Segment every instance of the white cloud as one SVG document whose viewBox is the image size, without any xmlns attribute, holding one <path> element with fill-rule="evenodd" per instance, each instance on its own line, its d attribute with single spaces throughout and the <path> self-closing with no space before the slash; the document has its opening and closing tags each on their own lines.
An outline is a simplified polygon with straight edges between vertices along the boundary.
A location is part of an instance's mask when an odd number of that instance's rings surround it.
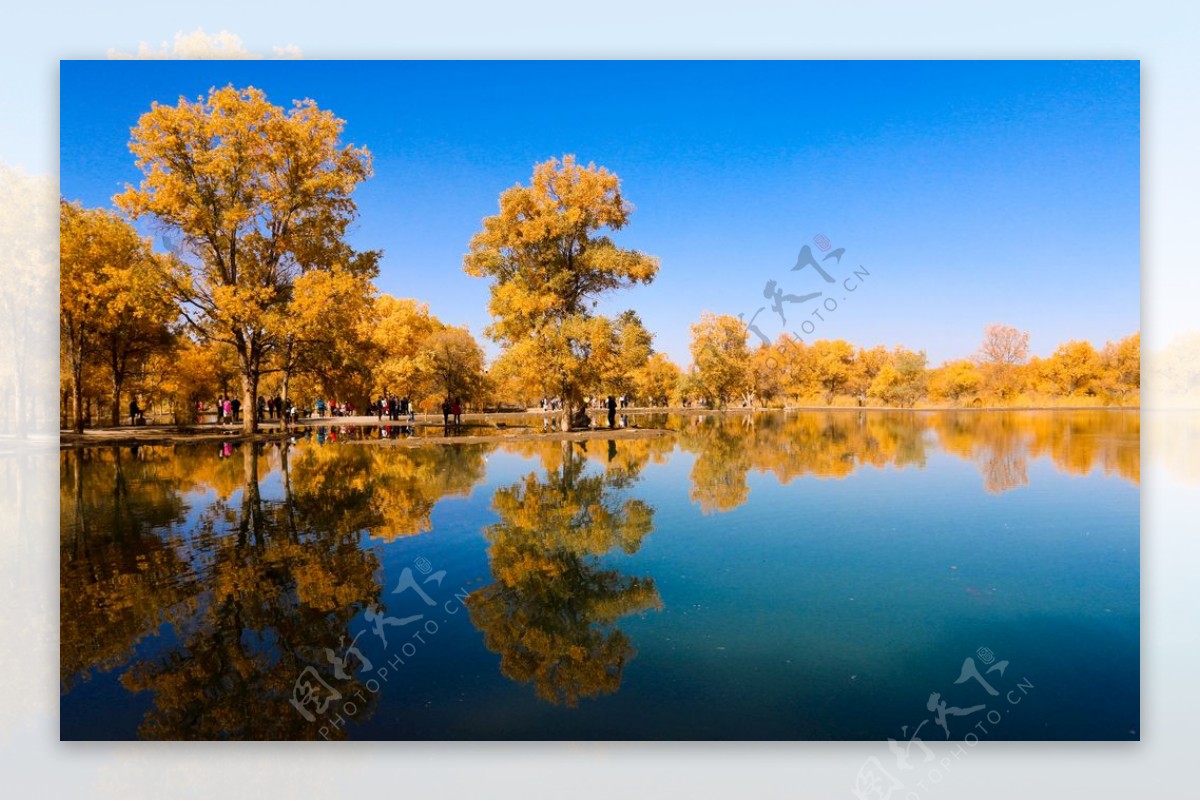
<svg viewBox="0 0 1200 801">
<path fill-rule="evenodd" d="M 266 57 L 247 50 L 240 37 L 226 30 L 213 34 L 207 34 L 201 27 L 189 33 L 176 32 L 173 43 L 164 42 L 156 49 L 146 42 L 140 42 L 135 54 L 109 48 L 107 55 L 111 59 L 256 59 Z M 272 47 L 273 58 L 286 59 L 298 59 L 302 57 L 300 48 L 293 44 Z"/>
</svg>

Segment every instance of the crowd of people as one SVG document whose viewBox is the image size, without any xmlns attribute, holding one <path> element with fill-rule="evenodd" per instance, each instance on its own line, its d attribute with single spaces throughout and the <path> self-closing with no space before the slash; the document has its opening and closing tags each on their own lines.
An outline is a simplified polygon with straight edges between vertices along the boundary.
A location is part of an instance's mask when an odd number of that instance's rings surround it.
<svg viewBox="0 0 1200 801">
<path fill-rule="evenodd" d="M 401 397 L 388 393 L 369 403 L 367 413 L 375 417 L 381 422 L 386 418 L 391 422 L 415 421 L 416 403 L 407 396 Z M 295 423 L 302 417 L 308 417 L 311 413 L 301 408 L 292 400 L 277 395 L 269 399 L 259 395 L 256 406 L 257 419 L 261 422 L 271 420 Z M 242 418 L 242 403 L 236 396 L 221 394 L 217 399 L 213 409 L 218 424 L 230 425 L 240 422 Z M 354 405 L 348 402 L 328 402 L 324 399 L 317 399 L 313 405 L 312 413 L 316 418 L 353 416 L 356 412 Z M 440 405 L 444 427 L 461 426 L 464 405 L 461 398 L 446 396 Z M 130 415 L 135 425 L 143 411 L 138 409 L 135 402 L 130 403 Z M 211 412 L 202 401 L 196 410 L 202 414 Z"/>
<path fill-rule="evenodd" d="M 338 417 L 346 417 L 353 416 L 355 412 L 354 404 L 347 402 L 329 402 L 328 405 L 323 398 L 317 400 L 315 404 L 316 415 L 319 417 L 325 417 L 328 411 L 329 416 Z"/>
<path fill-rule="evenodd" d="M 386 415 L 390 421 L 397 421 L 404 417 L 411 421 L 415 418 L 415 404 L 406 396 L 400 399 L 394 395 L 384 395 L 371 404 L 371 411 L 380 422 Z"/>
<path fill-rule="evenodd" d="M 256 406 L 256 413 L 258 421 L 275 420 L 297 422 L 302 412 L 293 401 L 277 395 L 269 399 L 259 395 Z M 219 395 L 214 405 L 213 410 L 218 424 L 231 425 L 242 421 L 242 402 L 235 396 Z M 209 411 L 202 402 L 196 411 L 202 414 Z"/>
<path fill-rule="evenodd" d="M 617 404 L 618 408 L 624 409 L 629 407 L 629 399 L 625 394 L 620 396 L 594 397 L 586 398 L 585 402 L 590 408 L 597 409 L 602 409 L 607 408 L 610 401 L 614 399 Z M 557 411 L 562 409 L 562 401 L 558 396 L 551 398 L 543 397 L 540 402 L 540 409 L 543 411 Z"/>
</svg>

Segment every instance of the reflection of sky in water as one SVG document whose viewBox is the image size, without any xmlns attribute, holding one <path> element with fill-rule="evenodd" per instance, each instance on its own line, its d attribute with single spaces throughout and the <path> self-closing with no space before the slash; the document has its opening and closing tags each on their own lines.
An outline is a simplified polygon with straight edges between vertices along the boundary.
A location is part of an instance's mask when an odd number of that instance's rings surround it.
<svg viewBox="0 0 1200 801">
<path fill-rule="evenodd" d="M 170 541 L 195 591 L 173 623 L 148 623 L 133 651 L 71 686 L 62 699 L 63 738 L 138 737 L 139 725 L 163 698 L 126 689 L 120 678 L 144 664 L 170 664 L 223 634 L 205 610 L 214 603 L 214 582 L 242 593 L 247 609 L 224 618 L 250 662 L 278 671 L 279 684 L 255 714 L 293 714 L 283 693 L 294 675 L 279 667 L 279 654 L 297 646 L 337 647 L 338 636 L 369 629 L 360 642 L 376 667 L 393 658 L 408 632 L 390 628 L 387 651 L 370 635 L 365 599 L 346 598 L 345 614 L 306 608 L 290 588 L 324 562 L 305 563 L 306 556 L 340 538 L 374 558 L 335 559 L 333 570 L 369 568 L 371 576 L 333 576 L 333 587 L 376 586 L 379 606 L 395 617 L 424 612 L 439 625 L 348 729 L 353 738 L 614 738 L 881 739 L 930 716 L 924 704 L 932 691 L 963 707 L 990 701 L 975 683 L 955 685 L 963 660 L 985 645 L 1011 664 L 997 685 L 1010 690 L 1021 677 L 1035 685 L 1024 706 L 1010 708 L 990 739 L 1132 739 L 1138 728 L 1139 512 L 1137 417 L 1056 416 L 958 420 L 952 453 L 942 449 L 948 427 L 904 415 L 806 415 L 785 423 L 710 420 L 669 440 L 594 441 L 564 450 L 558 442 L 444 451 L 337 444 L 317 474 L 304 474 L 311 444 L 301 441 L 290 454 L 292 508 L 275 446 L 259 458 L 258 488 L 263 508 L 316 521 L 337 495 L 304 497 L 308 484 L 341 476 L 347 487 L 370 487 L 363 504 L 404 483 L 408 463 L 432 494 L 428 532 L 414 537 L 395 531 L 303 533 L 301 550 L 272 552 L 287 537 L 271 521 L 261 549 L 231 547 L 243 509 L 242 452 L 235 451 L 221 490 L 203 487 L 185 490 L 180 518 L 150 534 Z M 563 655 L 589 631 L 622 638 L 629 647 L 614 651 L 615 689 L 582 693 L 576 708 L 542 701 L 528 680 L 503 676 L 493 644 L 464 608 L 451 615 L 440 605 L 459 591 L 497 590 L 497 557 L 512 569 L 533 565 L 534 584 L 502 588 L 494 602 L 525 623 L 502 637 L 560 637 Z M 629 553 L 602 543 L 569 557 L 554 547 L 579 545 L 570 532 L 522 529 L 537 522 L 499 512 L 495 500 L 531 476 L 542 500 L 583 503 L 569 526 L 583 526 L 634 501 L 653 507 L 652 527 Z M 603 615 L 602 575 L 618 582 L 651 582 L 656 604 L 589 626 L 588 614 Z M 392 588 L 419 556 L 448 573 L 432 610 Z M 251 630 L 258 602 L 290 627 L 294 616 L 322 642 L 289 643 L 276 627 Z M 103 577 L 132 569 L 118 555 L 138 539 L 86 556 L 100 561 L 80 575 Z M 593 652 L 535 665 L 569 685 L 570 670 L 599 657 Z M 70 456 L 64 456 L 63 552 L 73 536 Z M 111 462 L 95 458 L 88 481 L 111 483 Z M 123 471 L 136 495 L 139 467 L 124 456 Z M 123 592 L 147 591 L 132 578 L 104 602 L 119 603 Z M 494 552 L 497 535 L 517 551 Z M 600 607 L 574 603 L 591 591 Z M 255 737 L 253 717 L 237 731 Z M 215 450 L 190 457 L 216 461 Z M 115 533 L 92 530 L 97 542 Z M 231 691 L 218 681 L 207 692 Z"/>
</svg>

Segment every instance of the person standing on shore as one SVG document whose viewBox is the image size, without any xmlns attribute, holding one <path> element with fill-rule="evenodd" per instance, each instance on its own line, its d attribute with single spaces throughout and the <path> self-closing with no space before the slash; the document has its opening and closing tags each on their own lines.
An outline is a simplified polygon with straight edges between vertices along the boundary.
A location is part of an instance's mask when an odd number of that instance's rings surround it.
<svg viewBox="0 0 1200 801">
<path fill-rule="evenodd" d="M 451 406 L 451 412 L 454 418 L 454 423 L 456 427 L 461 427 L 461 422 L 462 406 L 460 398 L 455 397 Z"/>
<path fill-rule="evenodd" d="M 617 404 L 616 396 L 608 395 L 607 400 L 608 424 L 610 429 L 615 428 L 615 423 Z"/>
<path fill-rule="evenodd" d="M 129 412 L 131 420 L 131 425 L 136 425 L 139 409 L 137 402 L 136 397 L 130 399 Z"/>
</svg>

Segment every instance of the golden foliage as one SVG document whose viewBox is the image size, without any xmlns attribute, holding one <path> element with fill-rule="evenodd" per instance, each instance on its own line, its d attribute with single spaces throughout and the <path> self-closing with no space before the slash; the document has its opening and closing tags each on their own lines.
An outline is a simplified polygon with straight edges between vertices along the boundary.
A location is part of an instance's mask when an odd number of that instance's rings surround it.
<svg viewBox="0 0 1200 801">
<path fill-rule="evenodd" d="M 617 246 L 606 233 L 620 230 L 628 221 L 633 207 L 622 198 L 618 176 L 602 167 L 580 165 L 571 154 L 536 165 L 529 186 L 516 185 L 500 194 L 499 213 L 483 220 L 483 229 L 473 237 L 462 267 L 470 276 L 492 278 L 489 308 L 494 320 L 487 333 L 509 350 L 519 349 L 520 357 L 510 357 L 506 375 L 532 389 L 534 393 L 560 397 L 563 401 L 562 428 L 569 428 L 584 395 L 599 391 L 605 374 L 599 365 L 611 354 L 614 326 L 591 312 L 595 299 L 616 289 L 650 282 L 658 271 L 658 259 Z"/>
<path fill-rule="evenodd" d="M 270 104 L 261 89 L 226 86 L 192 102 L 181 97 L 176 105 L 154 104 L 133 129 L 130 148 L 143 175 L 139 188 L 129 186 L 113 199 L 121 209 L 136 217 L 151 216 L 179 234 L 192 257 L 190 280 L 176 285 L 194 329 L 203 339 L 225 341 L 236 349 L 243 365 L 243 407 L 253 407 L 263 358 L 288 342 L 289 330 L 283 325 L 297 275 L 346 263 L 343 235 L 356 210 L 350 193 L 371 174 L 371 157 L 365 148 L 340 144 L 344 122 L 310 100 L 298 101 L 289 110 Z M 257 429 L 254 415 L 245 415 L 245 431 Z"/>
<path fill-rule="evenodd" d="M 1140 395 L 1139 333 L 1106 345 L 1101 352 L 1085 341 L 1065 342 L 1050 358 L 1026 360 L 1028 335 L 1006 326 L 988 326 L 978 359 L 950 361 L 937 368 L 927 368 L 924 352 L 897 346 L 890 351 L 881 346 L 858 348 L 843 340 L 817 340 L 807 344 L 784 334 L 776 342 L 748 350 L 744 345 L 748 330 L 738 318 L 705 313 L 692 328 L 692 369 L 682 382 L 684 397 L 711 406 L 726 405 L 743 396 L 742 405 L 886 405 L 910 408 L 922 403 L 958 405 L 1137 405 Z"/>
<path fill-rule="evenodd" d="M 698 323 L 691 326 L 690 348 L 693 364 L 689 378 L 690 394 L 710 406 L 725 406 L 733 399 L 745 393 L 749 385 L 748 367 L 750 355 L 747 345 L 748 334 L 745 325 L 736 317 L 705 312 Z"/>
<path fill-rule="evenodd" d="M 109 210 L 83 208 L 79 203 L 60 202 L 60 339 L 69 382 L 74 399 L 72 421 L 75 431 L 82 431 L 84 369 L 89 362 L 106 369 L 112 390 L 111 421 L 114 426 L 119 423 L 121 392 L 126 378 L 136 363 L 171 344 L 168 327 L 178 314 L 167 290 L 173 264 L 169 259 L 152 254 L 149 242 L 140 237 L 128 222 Z"/>
</svg>

